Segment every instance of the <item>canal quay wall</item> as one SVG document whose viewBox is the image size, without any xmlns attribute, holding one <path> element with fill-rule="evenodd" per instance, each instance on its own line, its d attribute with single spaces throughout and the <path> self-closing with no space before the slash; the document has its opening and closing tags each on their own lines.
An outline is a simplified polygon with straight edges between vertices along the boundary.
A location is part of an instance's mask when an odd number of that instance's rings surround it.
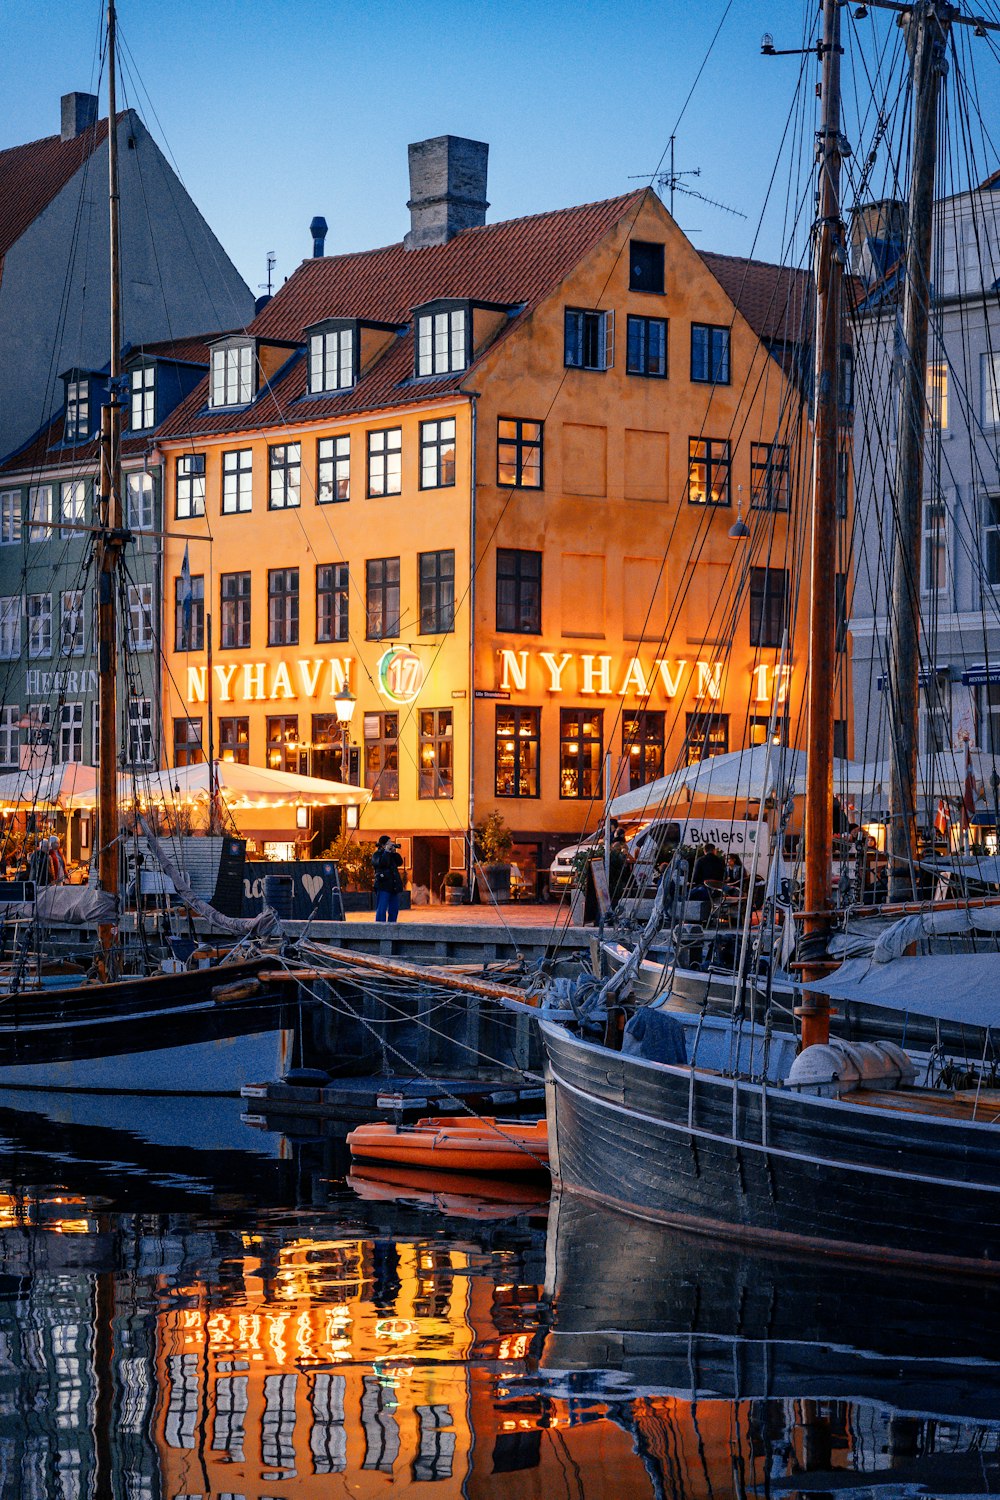
<svg viewBox="0 0 1000 1500">
<path fill-rule="evenodd" d="M 428 964 L 490 964 L 523 958 L 528 964 L 555 956 L 564 961 L 589 954 L 595 929 L 569 925 L 555 916 L 555 908 L 512 909 L 509 916 L 491 909 L 473 908 L 474 916 L 458 915 L 450 908 L 418 908 L 401 916 L 399 923 L 376 923 L 368 914 L 343 921 L 285 921 L 283 925 L 290 938 L 300 937 L 308 928 L 308 936 L 314 940 L 361 953 Z"/>
</svg>

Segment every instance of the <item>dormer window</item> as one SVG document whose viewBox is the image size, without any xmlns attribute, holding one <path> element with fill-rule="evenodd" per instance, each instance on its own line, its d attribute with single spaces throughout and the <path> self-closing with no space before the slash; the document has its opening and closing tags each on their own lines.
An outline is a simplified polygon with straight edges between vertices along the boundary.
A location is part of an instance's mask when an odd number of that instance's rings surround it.
<svg viewBox="0 0 1000 1500">
<path fill-rule="evenodd" d="M 249 343 L 213 348 L 211 355 L 211 385 L 210 406 L 215 407 L 231 407 L 249 404 L 254 395 L 254 345 Z"/>
<path fill-rule="evenodd" d="M 439 375 L 464 370 L 469 362 L 469 336 L 471 325 L 467 303 L 449 304 L 438 303 L 417 311 L 415 317 L 415 372 L 417 376 Z"/>
<path fill-rule="evenodd" d="M 130 386 L 131 400 L 130 427 L 134 432 L 152 428 L 155 424 L 155 365 L 147 365 L 133 368 L 130 373 Z"/>
<path fill-rule="evenodd" d="M 90 381 L 85 375 L 66 379 L 66 398 L 64 432 L 64 438 L 68 441 L 87 440 L 91 434 L 91 404 Z"/>
<path fill-rule="evenodd" d="M 356 326 L 353 322 L 327 322 L 314 328 L 309 335 L 309 392 L 313 394 L 349 389 L 355 384 L 357 348 Z"/>
</svg>

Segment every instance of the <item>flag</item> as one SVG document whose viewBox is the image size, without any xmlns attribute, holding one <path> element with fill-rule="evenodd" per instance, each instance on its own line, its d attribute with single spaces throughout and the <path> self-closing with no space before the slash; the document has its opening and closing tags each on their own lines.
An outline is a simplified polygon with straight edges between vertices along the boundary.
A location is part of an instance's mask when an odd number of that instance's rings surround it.
<svg viewBox="0 0 1000 1500">
<path fill-rule="evenodd" d="M 182 616 L 183 632 L 186 644 L 190 642 L 193 598 L 193 592 L 189 558 L 189 548 L 186 542 L 181 571 L 181 586 L 180 599 L 182 610 Z"/>
<path fill-rule="evenodd" d="M 948 807 L 944 799 L 940 799 L 938 803 L 934 823 L 935 830 L 943 837 L 947 837 L 951 819 Z"/>
<path fill-rule="evenodd" d="M 970 746 L 966 740 L 965 749 L 965 773 L 963 787 L 961 813 L 961 826 L 964 832 L 969 829 L 975 808 L 976 794 L 976 787 L 972 769 Z"/>
</svg>

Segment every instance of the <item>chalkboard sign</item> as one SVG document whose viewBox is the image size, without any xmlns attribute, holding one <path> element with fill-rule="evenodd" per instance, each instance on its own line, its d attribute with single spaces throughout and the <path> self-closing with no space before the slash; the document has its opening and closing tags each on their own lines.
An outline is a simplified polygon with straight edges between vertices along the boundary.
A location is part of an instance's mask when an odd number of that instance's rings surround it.
<svg viewBox="0 0 1000 1500">
<path fill-rule="evenodd" d="M 292 906 L 291 915 L 294 920 L 305 920 L 311 917 L 321 920 L 344 920 L 344 906 L 338 867 L 335 861 L 319 861 L 277 862 L 248 861 L 243 876 L 243 911 L 245 915 L 255 915 L 263 909 L 265 880 L 270 876 L 290 877 L 292 881 Z"/>
</svg>

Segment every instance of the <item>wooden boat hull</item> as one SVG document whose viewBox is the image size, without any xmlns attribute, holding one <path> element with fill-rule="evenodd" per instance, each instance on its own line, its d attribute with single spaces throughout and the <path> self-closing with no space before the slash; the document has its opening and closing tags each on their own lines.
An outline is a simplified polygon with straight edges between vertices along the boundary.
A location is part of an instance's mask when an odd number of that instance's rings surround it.
<svg viewBox="0 0 1000 1500">
<path fill-rule="evenodd" d="M 577 1039 L 566 1026 L 544 1021 L 540 1025 L 548 1059 L 547 1103 L 553 1179 L 560 1185 L 643 1218 L 752 1243 L 993 1275 L 1000 1273 L 1000 1158 L 995 1127 L 806 1096 L 690 1069 L 653 1063 Z"/>
<path fill-rule="evenodd" d="M 400 1127 L 383 1122 L 359 1125 L 346 1138 L 353 1157 L 402 1167 L 435 1171 L 446 1170 L 475 1175 L 482 1174 L 536 1173 L 545 1169 L 548 1161 L 547 1129 L 545 1120 L 533 1124 L 468 1117 L 442 1117 L 417 1121 L 415 1125 Z"/>
</svg>

